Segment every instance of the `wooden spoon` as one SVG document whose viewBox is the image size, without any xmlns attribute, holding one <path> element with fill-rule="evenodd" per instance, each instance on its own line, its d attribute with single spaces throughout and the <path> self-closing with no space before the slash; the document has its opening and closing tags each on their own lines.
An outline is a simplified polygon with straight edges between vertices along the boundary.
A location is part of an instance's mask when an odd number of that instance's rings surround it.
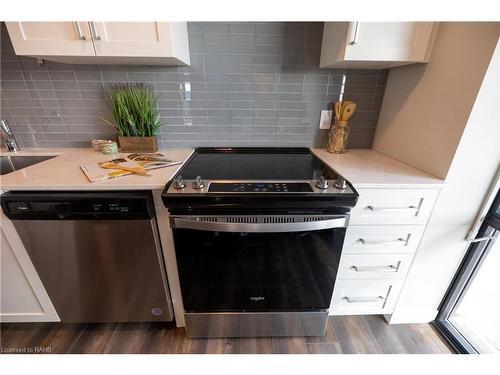
<svg viewBox="0 0 500 375">
<path fill-rule="evenodd" d="M 335 110 L 336 119 L 339 120 L 340 120 L 341 111 L 342 103 L 343 102 L 335 102 L 334 108 Z"/>
<path fill-rule="evenodd" d="M 346 101 L 342 106 L 341 119 L 341 120 L 346 121 L 353 115 L 357 105 L 353 102 Z"/>
<path fill-rule="evenodd" d="M 100 168 L 110 169 L 113 169 L 126 171 L 145 176 L 149 176 L 151 175 L 144 170 L 145 169 L 136 168 L 132 168 L 121 165 L 118 164 L 112 161 L 108 161 L 99 163 Z"/>
</svg>

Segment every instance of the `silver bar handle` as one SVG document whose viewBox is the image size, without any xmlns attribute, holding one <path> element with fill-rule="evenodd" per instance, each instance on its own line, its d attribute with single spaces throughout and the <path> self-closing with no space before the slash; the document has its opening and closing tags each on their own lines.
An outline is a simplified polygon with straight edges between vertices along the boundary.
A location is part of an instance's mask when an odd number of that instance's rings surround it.
<svg viewBox="0 0 500 375">
<path fill-rule="evenodd" d="M 90 22 L 91 31 L 95 40 L 100 40 L 102 39 L 100 35 L 98 35 L 97 30 L 95 24 L 95 22 L 91 21 L 93 22 Z"/>
<path fill-rule="evenodd" d="M 353 265 L 352 268 L 357 272 L 398 272 L 402 261 L 398 261 L 396 265 L 380 266 L 361 266 Z"/>
<path fill-rule="evenodd" d="M 473 243 L 485 241 L 487 241 L 491 240 L 496 239 L 496 236 L 488 236 L 484 237 L 479 237 L 471 240 L 470 242 Z"/>
<path fill-rule="evenodd" d="M 359 43 L 360 24 L 360 23 L 361 22 L 353 22 L 354 34 L 352 39 L 349 44 L 351 45 L 355 45 Z"/>
<path fill-rule="evenodd" d="M 413 206 L 401 207 L 377 207 L 370 205 L 366 207 L 371 211 L 388 212 L 392 212 L 409 211 L 413 211 L 418 210 L 418 207 L 411 205 Z"/>
<path fill-rule="evenodd" d="M 313 231 L 318 230 L 345 227 L 347 221 L 345 217 L 335 218 L 323 220 L 302 222 L 278 223 L 239 223 L 229 222 L 201 221 L 194 218 L 172 217 L 172 228 L 199 230 L 203 231 L 226 232 L 263 233 Z"/>
<path fill-rule="evenodd" d="M 78 38 L 81 40 L 86 40 L 86 36 L 84 35 L 79 22 L 77 21 L 75 22 L 73 22 L 77 33 Z"/>
<path fill-rule="evenodd" d="M 381 245 L 398 246 L 403 244 L 405 245 L 407 244 L 407 240 L 400 238 L 396 240 L 390 241 L 392 240 L 386 241 L 373 241 L 365 240 L 364 238 L 360 238 L 359 241 L 364 245 Z"/>
<path fill-rule="evenodd" d="M 374 303 L 378 302 L 385 301 L 385 298 L 383 296 L 369 297 L 350 297 L 346 296 L 342 298 L 348 302 L 346 303 Z"/>
</svg>

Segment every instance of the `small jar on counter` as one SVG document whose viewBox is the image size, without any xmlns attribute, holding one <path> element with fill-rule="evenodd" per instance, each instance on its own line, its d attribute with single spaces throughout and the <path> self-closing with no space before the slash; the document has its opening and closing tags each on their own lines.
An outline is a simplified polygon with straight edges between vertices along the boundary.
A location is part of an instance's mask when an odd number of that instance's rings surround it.
<svg viewBox="0 0 500 375">
<path fill-rule="evenodd" d="M 93 139 L 91 142 L 92 148 L 96 151 L 102 151 L 102 145 L 106 143 L 111 142 L 111 140 L 105 139 Z"/>
<path fill-rule="evenodd" d="M 118 153 L 118 146 L 116 142 L 114 141 L 108 141 L 106 142 L 101 144 L 101 150 L 103 154 L 114 154 Z"/>
</svg>

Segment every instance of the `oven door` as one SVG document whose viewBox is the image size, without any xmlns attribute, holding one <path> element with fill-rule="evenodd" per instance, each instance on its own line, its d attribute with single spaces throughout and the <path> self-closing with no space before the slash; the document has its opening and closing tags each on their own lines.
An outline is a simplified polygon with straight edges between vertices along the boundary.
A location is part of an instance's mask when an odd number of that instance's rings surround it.
<svg viewBox="0 0 500 375">
<path fill-rule="evenodd" d="M 184 307 L 187 313 L 211 312 L 310 311 L 328 309 L 331 299 L 345 233 L 347 219 L 346 215 L 258 216 L 186 216 L 176 215 L 171 218 Z"/>
</svg>

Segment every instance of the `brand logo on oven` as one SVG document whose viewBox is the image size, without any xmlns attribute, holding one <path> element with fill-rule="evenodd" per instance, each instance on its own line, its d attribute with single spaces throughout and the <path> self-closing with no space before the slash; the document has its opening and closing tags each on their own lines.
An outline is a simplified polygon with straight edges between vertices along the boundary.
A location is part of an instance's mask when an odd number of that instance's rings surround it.
<svg viewBox="0 0 500 375">
<path fill-rule="evenodd" d="M 254 297 L 250 297 L 250 300 L 253 302 L 257 302 L 266 300 L 265 299 L 265 297 L 263 296 L 256 296 Z"/>
</svg>

